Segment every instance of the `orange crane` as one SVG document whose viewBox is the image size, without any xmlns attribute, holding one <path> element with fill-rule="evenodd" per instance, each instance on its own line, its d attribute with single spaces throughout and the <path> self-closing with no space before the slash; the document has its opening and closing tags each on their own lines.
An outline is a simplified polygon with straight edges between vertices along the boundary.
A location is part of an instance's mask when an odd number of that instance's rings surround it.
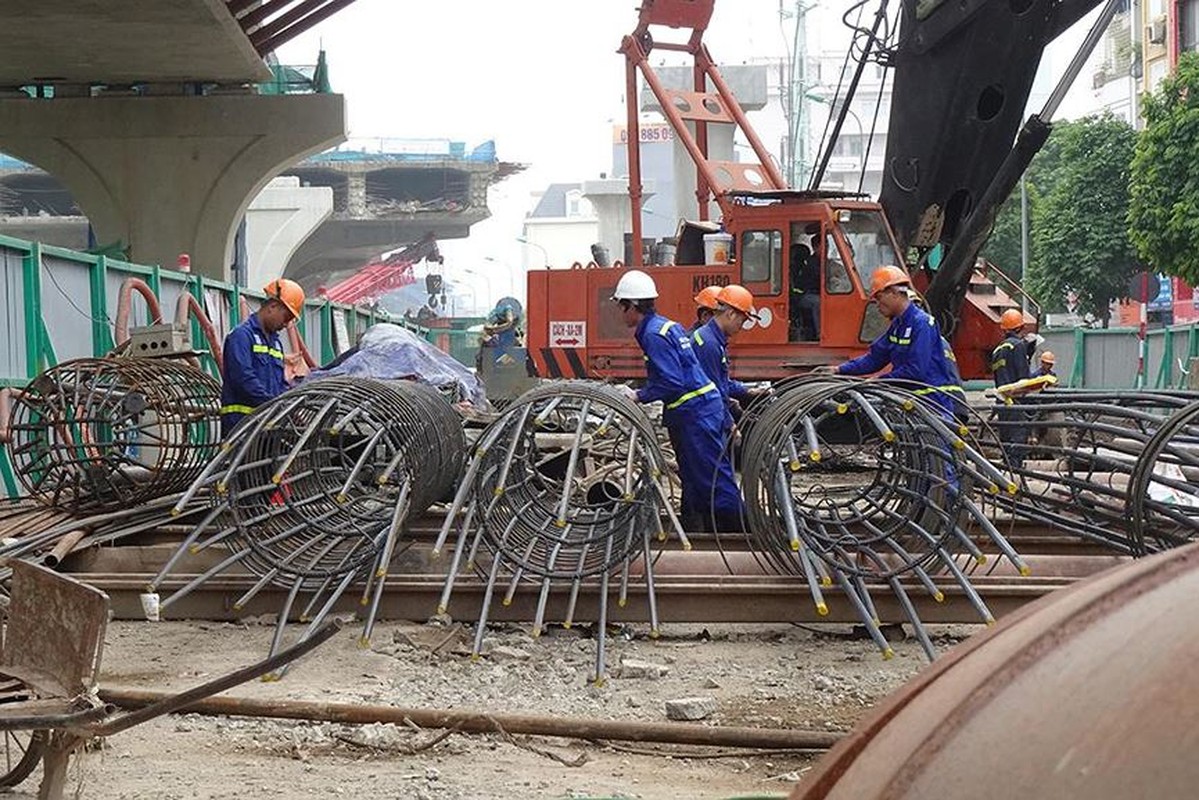
<svg viewBox="0 0 1199 800">
<path fill-rule="evenodd" d="M 682 225 L 675 265 L 645 267 L 658 284 L 660 313 L 686 323 L 694 317 L 693 296 L 706 286 L 740 283 L 756 295 L 758 320 L 740 335 L 730 353 L 732 371 L 743 380 L 779 379 L 858 355 L 888 324 L 867 297 L 871 274 L 880 265 L 904 264 L 881 205 L 853 194 L 790 190 L 702 42 L 715 0 L 646 0 L 641 7 L 638 26 L 620 45 L 626 60 L 630 198 L 632 205 L 633 266 L 641 267 L 641 185 L 637 75 L 642 75 L 675 134 L 695 162 L 699 225 Z M 608 299 L 623 270 L 592 268 L 529 272 L 527 345 L 535 367 L 542 376 L 636 378 L 645 375 L 641 355 Z M 791 285 L 811 253 L 820 261 L 820 330 L 806 330 L 792 314 Z M 757 161 L 734 162 L 709 159 L 708 125 L 733 124 L 742 131 Z M 647 59 L 654 49 L 682 52 L 692 56 L 694 81 L 690 90 L 671 89 L 661 81 Z M 729 236 L 728 258 L 707 258 L 703 238 L 717 226 L 705 224 L 710 200 L 721 213 L 720 230 Z M 656 41 L 655 32 L 662 27 L 685 30 L 684 41 Z"/>
<path fill-rule="evenodd" d="M 716 0 L 642 0 L 637 28 L 620 43 L 625 58 L 630 201 L 632 210 L 632 264 L 612 267 L 528 272 L 527 341 L 532 366 L 541 376 L 633 379 L 645 376 L 642 357 L 609 298 L 626 265 L 642 267 L 640 129 L 637 77 L 640 73 L 695 167 L 698 224 L 681 223 L 675 264 L 644 266 L 658 284 L 658 311 L 685 324 L 694 318 L 693 298 L 704 286 L 740 283 L 754 293 L 759 317 L 730 347 L 732 373 L 744 380 L 780 379 L 859 355 L 888 325 L 869 296 L 872 273 L 883 265 L 905 266 L 902 250 L 881 204 L 852 193 L 789 189 L 702 42 Z M 1019 286 L 1002 291 L 974 270 L 974 258 L 985 236 L 978 236 L 1005 196 L 1002 189 L 1044 138 L 1003 153 L 1013 139 L 1041 51 L 1049 39 L 1092 8 L 1098 0 L 973 0 L 961 6 L 903 0 L 904 23 L 916 32 L 876 58 L 919 67 L 941 77 L 931 100 L 891 114 L 909 140 L 934 123 L 939 137 L 976 150 L 950 164 L 909 157 L 902 166 L 937 176 L 937 181 L 913 182 L 904 198 L 885 187 L 883 194 L 904 216 L 904 243 L 926 255 L 938 239 L 953 258 L 954 268 L 939 275 L 924 263 L 912 277 L 917 288 L 932 287 L 940 304 L 931 309 L 947 325 L 964 379 L 987 377 L 986 355 L 999 339 L 998 314 L 1018 302 Z M 723 162 L 709 157 L 708 125 L 732 124 L 741 130 L 757 162 Z M 688 91 L 666 87 L 648 61 L 654 49 L 690 54 L 694 83 Z M 791 300 L 792 291 L 814 275 L 819 284 L 819 325 L 805 325 Z M 978 214 L 960 198 L 972 196 L 959 185 L 968 184 L 983 195 Z M 885 15 L 882 3 L 865 47 L 883 49 L 875 36 Z M 715 241 L 705 253 L 704 236 L 715 231 L 727 234 L 727 247 Z M 1002 70 L 1015 75 L 1016 89 L 1004 96 Z M 682 30 L 682 40 L 657 41 L 663 29 Z M 706 221 L 710 201 L 720 210 L 719 226 Z M 896 76 L 897 91 L 911 89 L 912 79 Z M 955 189 L 952 205 L 937 195 Z M 979 81 L 986 85 L 977 99 L 971 93 Z M 1108 0 L 1108 19 L 1120 0 Z M 934 102 L 951 111 L 932 113 Z M 911 231 L 934 232 L 923 240 Z M 1031 125 L 1047 135 L 1047 124 Z M 957 114 L 969 117 L 958 126 Z"/>
</svg>

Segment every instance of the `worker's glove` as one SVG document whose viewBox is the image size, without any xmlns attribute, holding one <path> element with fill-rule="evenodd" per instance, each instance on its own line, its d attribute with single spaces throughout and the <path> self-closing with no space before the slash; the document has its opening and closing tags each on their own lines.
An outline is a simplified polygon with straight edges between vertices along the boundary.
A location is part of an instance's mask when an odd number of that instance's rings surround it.
<svg viewBox="0 0 1199 800">
<path fill-rule="evenodd" d="M 822 365 L 814 368 L 811 372 L 812 375 L 828 376 L 837 374 L 836 367 L 829 365 Z"/>
<path fill-rule="evenodd" d="M 1028 332 L 1024 337 L 1025 341 L 1037 347 L 1041 346 L 1045 342 L 1045 338 L 1039 334 L 1034 332 Z"/>
<path fill-rule="evenodd" d="M 631 387 L 625 384 L 619 384 L 614 387 L 620 395 L 626 399 L 634 403 L 638 402 L 637 392 Z"/>
</svg>

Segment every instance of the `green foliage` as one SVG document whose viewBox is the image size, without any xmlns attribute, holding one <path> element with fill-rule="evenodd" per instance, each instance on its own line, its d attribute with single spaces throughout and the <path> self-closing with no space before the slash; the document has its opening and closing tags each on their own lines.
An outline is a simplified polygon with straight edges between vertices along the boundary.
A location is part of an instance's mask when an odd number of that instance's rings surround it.
<svg viewBox="0 0 1199 800">
<path fill-rule="evenodd" d="M 1112 300 L 1125 296 L 1129 278 L 1140 269 L 1128 231 L 1129 175 L 1137 134 L 1127 123 L 1109 115 L 1056 124 L 1036 179 L 1042 196 L 1032 209 L 1032 256 L 1026 286 L 1047 310 L 1063 309 L 1068 292 L 1077 295 L 1079 311 L 1092 314 L 1106 322 Z"/>
<path fill-rule="evenodd" d="M 1131 238 L 1140 256 L 1156 270 L 1181 277 L 1193 285 L 1199 282 L 1199 54 L 1189 53 L 1180 57 L 1176 71 L 1163 81 L 1158 91 L 1144 98 L 1145 127 L 1137 144 L 1131 171 L 1131 201 L 1128 218 Z"/>
<path fill-rule="evenodd" d="M 1021 280 L 1022 263 L 1021 242 L 1022 227 L 1020 194 L 1018 188 L 1000 208 L 994 225 L 985 245 L 980 252 L 980 256 L 995 265 L 1009 277 L 1017 281 Z"/>
<path fill-rule="evenodd" d="M 1023 284 L 1021 244 L 1022 223 L 1019 186 L 1001 207 L 989 237 L 979 255 L 992 263 L 1013 280 Z M 1060 148 L 1057 140 L 1052 135 L 1033 159 L 1024 176 L 1029 209 L 1030 249 L 1035 221 L 1034 210 L 1042 197 L 1043 191 L 1060 161 Z"/>
</svg>

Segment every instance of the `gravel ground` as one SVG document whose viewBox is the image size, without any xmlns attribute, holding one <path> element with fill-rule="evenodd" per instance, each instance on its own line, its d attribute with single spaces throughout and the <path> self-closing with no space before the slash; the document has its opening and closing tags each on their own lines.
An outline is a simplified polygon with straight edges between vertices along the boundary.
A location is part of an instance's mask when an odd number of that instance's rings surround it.
<svg viewBox="0 0 1199 800">
<path fill-rule="evenodd" d="M 601 687 L 591 683 L 595 644 L 584 631 L 555 629 L 535 640 L 521 627 L 498 627 L 487 636 L 484 659 L 473 663 L 467 658 L 469 627 L 391 623 L 378 626 L 370 650 L 358 647 L 359 630 L 351 625 L 295 666 L 281 682 L 245 684 L 228 694 L 263 699 L 293 699 L 665 722 L 667 700 L 704 697 L 715 710 L 702 724 L 846 730 L 874 703 L 915 674 L 926 663 L 915 641 L 896 642 L 896 658 L 884 662 L 871 642 L 854 638 L 849 628 L 810 629 L 793 626 L 667 626 L 664 637 L 651 641 L 636 627 L 609 635 L 611 676 Z M 73 782 L 85 798 L 218 798 L 359 796 L 487 800 L 505 798 L 718 798 L 784 795 L 814 764 L 810 755 L 647 745 L 631 747 L 537 737 L 453 734 L 428 747 L 438 733 L 388 725 L 366 726 L 185 715 L 162 718 L 115 736 L 72 762 Z M 266 653 L 272 627 L 256 624 L 115 622 L 108 627 L 101 685 L 178 691 L 257 660 Z M 948 648 L 972 631 L 968 627 L 934 630 L 939 649 Z M 34 797 L 38 778 L 36 774 L 8 797 Z"/>
</svg>

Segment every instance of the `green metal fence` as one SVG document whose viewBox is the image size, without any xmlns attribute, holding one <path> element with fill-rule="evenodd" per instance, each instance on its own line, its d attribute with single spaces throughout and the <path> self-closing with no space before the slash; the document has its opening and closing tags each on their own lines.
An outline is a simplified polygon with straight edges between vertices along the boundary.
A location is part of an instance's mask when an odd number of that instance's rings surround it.
<svg viewBox="0 0 1199 800">
<path fill-rule="evenodd" d="M 1044 347 L 1056 353 L 1058 378 L 1068 387 L 1115 389 L 1140 387 L 1162 389 L 1183 388 L 1188 385 L 1188 371 L 1192 359 L 1199 358 L 1199 323 L 1190 323 L 1151 329 L 1146 332 L 1143 360 L 1138 328 L 1085 329 L 1081 328 L 1042 330 L 1046 340 Z"/>
<path fill-rule="evenodd" d="M 164 320 L 171 319 L 180 294 L 190 294 L 206 309 L 220 338 L 241 321 L 241 298 L 255 309 L 265 297 L 259 292 L 195 274 L 141 265 L 0 236 L 0 312 L 3 316 L 3 343 L 0 347 L 0 386 L 22 387 L 47 367 L 72 358 L 102 356 L 114 349 L 113 327 L 123 283 L 137 277 L 147 284 L 160 303 Z M 310 299 L 296 325 L 314 359 L 324 364 L 356 341 L 358 334 L 377 321 L 375 311 Z M 18 491 L 6 452 L 0 451 L 0 479 L 10 497 Z M 129 305 L 131 326 L 150 323 L 148 308 L 137 294 Z M 192 318 L 191 340 L 198 348 L 205 341 L 199 323 Z M 219 378 L 215 360 L 208 354 L 201 356 L 202 367 Z"/>
</svg>

